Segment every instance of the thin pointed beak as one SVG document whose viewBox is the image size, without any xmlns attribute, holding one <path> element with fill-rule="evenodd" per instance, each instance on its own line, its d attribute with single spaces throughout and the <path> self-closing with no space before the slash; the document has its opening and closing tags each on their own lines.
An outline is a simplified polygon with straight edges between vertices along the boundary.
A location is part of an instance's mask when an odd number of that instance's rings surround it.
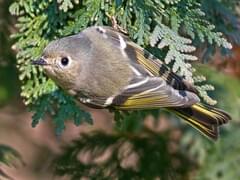
<svg viewBox="0 0 240 180">
<path fill-rule="evenodd" d="M 37 60 L 32 61 L 32 64 L 35 65 L 42 65 L 40 66 L 48 65 L 47 61 L 42 58 L 40 58 Z"/>
</svg>

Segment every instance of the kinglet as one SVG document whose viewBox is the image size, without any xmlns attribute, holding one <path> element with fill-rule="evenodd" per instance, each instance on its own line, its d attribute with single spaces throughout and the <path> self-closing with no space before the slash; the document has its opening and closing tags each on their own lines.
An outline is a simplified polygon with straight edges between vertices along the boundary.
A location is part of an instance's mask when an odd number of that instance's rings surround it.
<svg viewBox="0 0 240 180">
<path fill-rule="evenodd" d="M 161 61 L 119 32 L 109 27 L 92 26 L 86 29 L 78 34 L 66 37 L 50 42 L 44 50 L 41 58 L 33 62 L 34 65 L 41 65 L 48 76 L 52 79 L 62 88 L 82 103 L 97 108 L 114 108 L 120 110 L 129 110 L 154 109 L 164 107 L 173 112 L 174 112 L 192 126 L 208 137 L 215 140 L 218 138 L 218 126 L 227 123 L 231 118 L 227 113 L 211 106 L 200 103 L 197 90 L 193 84 L 187 82 L 181 77 L 174 73 Z"/>
</svg>

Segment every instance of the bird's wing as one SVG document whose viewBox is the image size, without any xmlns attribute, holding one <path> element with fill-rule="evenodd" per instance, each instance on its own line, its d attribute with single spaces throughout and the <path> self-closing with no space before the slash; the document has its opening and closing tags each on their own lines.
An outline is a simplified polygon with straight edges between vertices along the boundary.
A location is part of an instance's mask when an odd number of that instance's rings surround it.
<svg viewBox="0 0 240 180">
<path fill-rule="evenodd" d="M 109 97 L 105 102 L 105 106 L 112 106 L 119 109 L 125 109 L 129 110 L 138 109 L 150 109 L 162 107 L 188 107 L 200 101 L 197 95 L 191 92 L 183 90 L 177 90 L 168 85 L 164 80 L 158 77 L 145 77 L 139 76 L 132 79 L 129 85 L 124 88 L 122 92 L 115 96 Z"/>
<path fill-rule="evenodd" d="M 188 85 L 183 79 L 174 73 L 169 70 L 167 66 L 163 64 L 160 60 L 156 59 L 139 46 L 132 42 L 124 35 L 108 27 L 94 27 L 99 34 L 105 40 L 113 46 L 113 48 L 119 48 L 123 56 L 127 57 L 130 61 L 130 66 L 135 74 L 132 79 L 127 86 L 122 88 L 122 91 L 110 97 L 90 97 L 84 102 L 100 107 L 113 107 L 121 109 L 149 109 L 163 107 L 187 107 L 199 102 L 199 98 L 195 93 L 193 86 Z"/>
<path fill-rule="evenodd" d="M 160 77 L 164 80 L 165 80 L 167 84 L 178 90 L 185 90 L 190 91 L 196 93 L 198 93 L 195 87 L 191 84 L 185 81 L 184 79 L 173 72 L 160 60 L 133 42 L 126 36 L 116 31 L 112 28 L 103 26 L 104 27 L 96 26 L 97 30 L 101 35 L 105 37 L 106 40 L 111 41 L 114 46 L 120 48 L 122 52 L 123 53 L 127 56 L 128 56 L 132 63 L 133 64 L 138 65 L 135 64 L 141 65 L 145 71 L 150 75 L 148 76 L 156 76 Z"/>
<path fill-rule="evenodd" d="M 117 109 L 133 110 L 136 109 L 151 109 L 163 107 L 188 107 L 199 102 L 200 100 L 196 94 L 185 90 L 177 90 L 167 84 L 166 81 L 158 77 L 145 76 L 135 76 L 128 85 L 123 88 L 122 91 L 115 95 L 110 97 L 95 97 L 97 96 L 91 97 L 89 96 L 84 98 L 78 95 L 78 99 L 83 103 L 96 108 L 113 107 Z"/>
</svg>

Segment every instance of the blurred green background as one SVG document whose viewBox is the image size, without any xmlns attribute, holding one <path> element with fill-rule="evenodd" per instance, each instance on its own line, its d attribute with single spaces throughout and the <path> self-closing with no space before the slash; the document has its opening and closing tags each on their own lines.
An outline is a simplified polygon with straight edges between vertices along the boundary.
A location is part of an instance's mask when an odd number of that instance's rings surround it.
<svg viewBox="0 0 240 180">
<path fill-rule="evenodd" d="M 16 17 L 10 15 L 9 7 L 13 0 L 0 0 L 0 177 L 26 180 L 43 179 L 147 179 L 188 179 L 211 180 L 220 179 L 225 180 L 240 179 L 240 172 L 238 168 L 240 164 L 240 72 L 240 48 L 237 37 L 232 34 L 226 34 L 227 38 L 234 39 L 233 43 L 234 47 L 230 55 L 224 56 L 217 51 L 212 55 L 210 63 L 202 64 L 195 64 L 198 73 L 205 75 L 209 83 L 214 85 L 215 89 L 209 94 L 219 101 L 217 106 L 230 113 L 233 119 L 229 124 L 221 128 L 221 139 L 215 143 L 209 141 L 193 130 L 180 123 L 178 119 L 164 112 L 160 113 L 159 117 L 155 118 L 148 116 L 143 118 L 143 126 L 140 131 L 120 132 L 114 130 L 113 116 L 106 111 L 84 108 L 93 115 L 94 122 L 92 126 L 86 124 L 76 127 L 67 122 L 67 128 L 60 137 L 55 135 L 54 127 L 49 121 L 45 121 L 35 128 L 31 128 L 32 115 L 22 101 L 20 94 L 21 84 L 19 80 L 16 59 L 17 48 L 13 46 L 14 41 L 10 36 L 19 30 L 15 27 Z M 130 118 L 126 126 L 130 129 L 138 120 Z M 224 5 L 228 1 L 211 1 L 213 6 L 215 2 L 220 2 Z M 239 7 L 227 5 L 237 11 Z M 199 46 L 201 53 L 207 48 Z M 203 58 L 206 54 L 198 53 L 199 57 Z M 219 8 L 222 12 L 227 14 L 224 9 Z M 211 22 L 218 21 L 212 17 Z M 205 7 L 207 12 L 210 7 Z M 225 20 L 231 21 L 231 18 Z"/>
<path fill-rule="evenodd" d="M 1 16 L 0 23 L 0 83 L 0 106 L 2 105 L 11 99 L 17 97 L 20 89 L 17 75 L 16 62 L 15 55 L 11 48 L 13 41 L 10 37 L 11 33 L 15 31 L 14 26 L 14 18 L 10 16 L 10 14 L 8 8 L 12 1 L 5 1 L 1 0 L 0 3 L 0 18 Z"/>
</svg>

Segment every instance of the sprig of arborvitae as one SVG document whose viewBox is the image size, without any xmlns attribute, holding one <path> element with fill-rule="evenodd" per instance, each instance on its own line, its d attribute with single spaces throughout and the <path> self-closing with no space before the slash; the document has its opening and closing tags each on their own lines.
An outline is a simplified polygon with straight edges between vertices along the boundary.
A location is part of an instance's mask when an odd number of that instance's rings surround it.
<svg viewBox="0 0 240 180">
<path fill-rule="evenodd" d="M 161 135 L 148 131 L 141 132 L 142 136 L 126 133 L 116 132 L 118 133 L 110 133 L 98 132 L 90 132 L 86 134 L 82 134 L 82 138 L 74 141 L 71 146 L 65 147 L 65 153 L 56 159 L 56 173 L 60 175 L 67 175 L 71 177 L 71 179 L 82 179 L 86 177 L 90 179 L 101 179 L 99 180 L 108 179 L 157 179 L 161 178 L 166 180 L 174 178 L 175 179 L 188 179 L 188 172 L 194 169 L 195 165 L 186 155 L 186 153 L 182 153 L 179 151 L 170 150 L 169 146 L 175 143 L 174 140 L 165 139 L 166 132 Z M 186 166 L 182 166 L 183 162 Z"/>
<path fill-rule="evenodd" d="M 190 54 L 188 53 L 193 53 L 191 52 L 195 51 L 195 47 L 191 45 L 192 41 L 190 39 L 179 36 L 177 33 L 168 27 L 162 24 L 158 25 L 160 26 L 156 26 L 151 36 L 150 40 L 150 44 L 153 46 L 157 45 L 157 47 L 161 49 L 167 47 L 168 47 L 168 50 L 165 59 L 164 59 L 166 64 L 169 64 L 173 62 L 172 71 L 176 73 L 178 73 L 182 76 L 183 76 L 189 81 L 193 83 L 192 67 L 191 64 L 187 63 L 187 61 L 192 61 L 197 60 L 197 57 Z"/>
<path fill-rule="evenodd" d="M 91 25 L 111 25 L 110 16 L 114 16 L 121 27 L 128 32 L 131 39 L 144 47 L 148 47 L 150 44 L 158 47 L 161 53 L 165 55 L 163 60 L 171 67 L 173 71 L 178 73 L 188 80 L 197 83 L 197 79 L 202 79 L 193 76 L 194 69 L 189 62 L 198 59 L 191 53 L 196 49 L 192 43 L 193 40 L 199 39 L 203 42 L 209 43 L 215 46 L 221 46 L 229 49 L 231 46 L 221 34 L 215 30 L 214 25 L 209 22 L 201 8 L 201 0 L 198 4 L 195 0 L 144 0 L 140 1 L 136 0 L 87 0 L 83 1 L 73 0 L 18 0 L 11 5 L 10 12 L 18 17 L 18 21 L 17 26 L 20 31 L 12 36 L 16 39 L 15 47 L 17 50 L 18 68 L 20 73 L 19 77 L 22 82 L 22 94 L 26 104 L 30 104 L 31 108 L 35 113 L 33 117 L 33 125 L 37 124 L 44 116 L 46 112 L 51 112 L 53 119 L 57 126 L 59 133 L 64 127 L 64 121 L 67 119 L 72 119 L 77 122 L 76 118 L 84 117 L 86 121 L 90 121 L 90 116 L 85 112 L 81 110 L 77 110 L 74 100 L 57 88 L 53 82 L 44 75 L 41 68 L 37 68 L 31 65 L 31 60 L 38 58 L 48 42 L 54 39 L 76 33 Z M 203 82 L 198 87 L 200 94 L 207 103 L 212 104 L 216 103 L 207 95 L 207 91 L 214 89 L 210 86 L 206 86 Z M 155 54 L 158 58 L 160 54 Z"/>
</svg>

